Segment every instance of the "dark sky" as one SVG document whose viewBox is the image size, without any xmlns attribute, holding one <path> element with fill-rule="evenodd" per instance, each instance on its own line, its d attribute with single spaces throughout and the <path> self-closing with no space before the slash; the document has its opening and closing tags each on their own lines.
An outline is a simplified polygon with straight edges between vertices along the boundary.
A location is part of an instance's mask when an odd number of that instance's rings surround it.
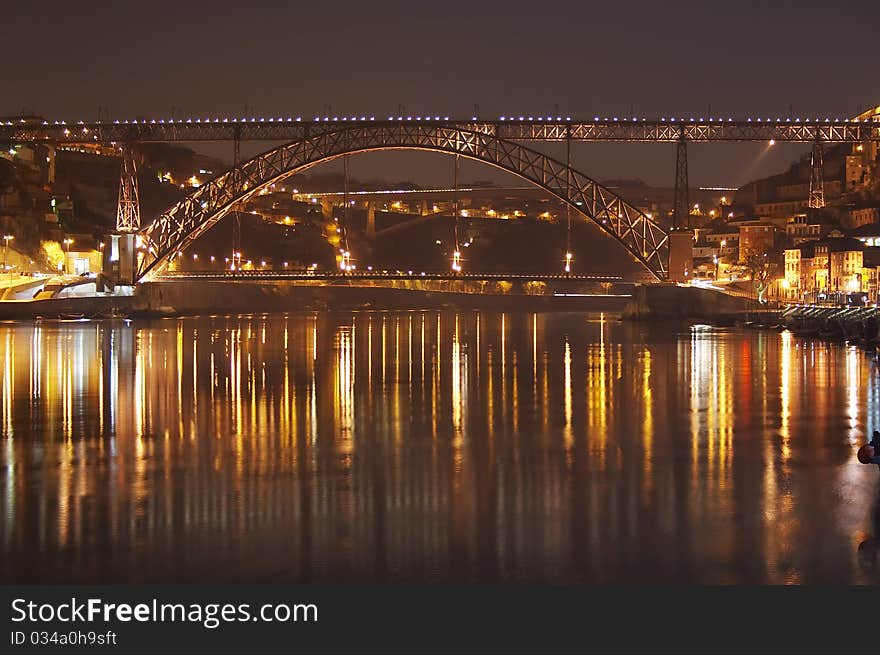
<svg viewBox="0 0 880 655">
<path fill-rule="evenodd" d="M 880 102 L 880 49 L 877 44 L 879 0 L 724 2 L 609 1 L 600 3 L 413 1 L 409 2 L 285 1 L 144 2 L 83 0 L 75 2 L 6 2 L 0 14 L 0 115 L 31 111 L 50 118 L 94 120 L 103 106 L 115 117 L 184 115 L 214 116 L 251 114 L 313 116 L 330 104 L 333 113 L 389 115 L 402 103 L 408 112 L 470 116 L 478 103 L 481 116 L 559 111 L 576 117 L 635 113 L 647 117 L 712 114 L 736 117 L 793 115 L 848 116 Z M 691 147 L 691 182 L 696 185 L 733 185 L 782 168 L 804 148 L 778 146 L 770 153 L 762 144 Z M 672 184 L 674 147 L 585 144 L 575 150 L 577 167 L 595 177 L 640 177 L 656 184 Z M 367 178 L 373 174 L 425 182 L 447 176 L 449 167 L 442 157 L 383 155 L 354 160 L 353 175 Z M 490 177 L 489 171 L 468 168 L 465 177 Z"/>
</svg>

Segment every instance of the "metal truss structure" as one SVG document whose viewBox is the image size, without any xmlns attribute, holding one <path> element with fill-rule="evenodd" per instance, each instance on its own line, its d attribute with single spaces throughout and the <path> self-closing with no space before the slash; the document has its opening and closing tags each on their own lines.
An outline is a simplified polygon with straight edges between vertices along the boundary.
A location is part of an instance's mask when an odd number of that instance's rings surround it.
<svg viewBox="0 0 880 655">
<path fill-rule="evenodd" d="M 821 143 L 817 142 L 813 144 L 811 160 L 811 174 L 809 192 L 808 207 L 811 209 L 820 209 L 825 207 L 824 186 L 824 178 L 823 147 Z"/>
<path fill-rule="evenodd" d="M 673 224 L 673 228 L 690 227 L 689 183 L 688 178 L 687 147 L 687 143 L 683 138 L 677 142 L 676 171 L 674 189 Z"/>
<path fill-rule="evenodd" d="M 299 141 L 347 127 L 390 127 L 404 125 L 440 127 L 477 132 L 500 139 L 522 141 L 620 141 L 675 143 L 683 139 L 694 142 L 770 141 L 808 143 L 854 143 L 880 141 L 880 122 L 832 119 L 759 119 L 755 120 L 693 119 L 596 119 L 589 121 L 556 117 L 513 117 L 503 120 L 485 121 L 435 117 L 401 117 L 377 120 L 372 116 L 307 119 L 290 117 L 237 119 L 223 118 L 185 119 L 153 119 L 91 123 L 22 119 L 0 122 L 0 142 L 9 144 L 35 142 L 62 144 L 144 142 L 261 140 L 274 141 Z"/>
<path fill-rule="evenodd" d="M 594 222 L 603 232 L 617 241 L 657 279 L 665 279 L 668 253 L 667 233 L 643 213 L 587 176 L 546 155 L 516 143 L 482 132 L 449 125 L 436 125 L 414 122 L 395 122 L 386 124 L 336 125 L 336 129 L 297 140 L 266 152 L 210 180 L 139 232 L 144 251 L 138 262 L 137 280 L 149 279 L 162 271 L 173 257 L 178 255 L 235 207 L 266 187 L 321 163 L 358 152 L 398 149 L 413 149 L 455 154 L 480 161 L 516 175 L 545 190 Z"/>
<path fill-rule="evenodd" d="M 137 232 L 140 228 L 140 216 L 137 171 L 134 149 L 130 144 L 122 148 L 122 161 L 117 209 L 117 231 L 128 233 Z"/>
</svg>

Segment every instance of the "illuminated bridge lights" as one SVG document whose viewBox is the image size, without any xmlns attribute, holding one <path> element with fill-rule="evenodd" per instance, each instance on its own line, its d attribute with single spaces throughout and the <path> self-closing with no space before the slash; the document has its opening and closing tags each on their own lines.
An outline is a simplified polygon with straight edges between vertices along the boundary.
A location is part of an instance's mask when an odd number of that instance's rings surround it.
<svg viewBox="0 0 880 655">
<path fill-rule="evenodd" d="M 185 279 L 218 280 L 250 279 L 259 280 L 351 280 L 355 279 L 374 280 L 382 279 L 405 280 L 423 279 L 430 280 L 448 280 L 467 279 L 476 280 L 541 281 L 562 280 L 575 281 L 624 282 L 622 276 L 595 274 L 551 274 L 520 272 L 509 273 L 495 272 L 474 272 L 375 270 L 345 271 L 325 271 L 309 269 L 208 271 L 167 271 L 155 276 L 154 280 L 178 280 Z"/>
<path fill-rule="evenodd" d="M 868 117 L 858 118 L 748 117 L 741 119 L 715 117 L 685 118 L 663 116 L 657 119 L 611 116 L 602 118 L 596 115 L 589 121 L 558 115 L 502 115 L 496 120 L 481 120 L 476 116 L 460 119 L 435 114 L 411 115 L 388 115 L 387 122 L 442 122 L 513 140 L 557 141 L 569 138 L 578 141 L 626 141 L 669 142 L 684 138 L 690 141 L 766 141 L 849 143 L 880 140 L 880 123 Z M 379 123 L 374 116 L 355 114 L 342 116 L 316 115 L 311 122 L 302 120 L 302 116 L 242 117 L 206 117 L 126 119 L 94 122 L 30 119 L 6 120 L 0 123 L 0 139 L 16 143 L 36 142 L 79 143 L 83 140 L 158 142 L 197 140 L 293 140 L 305 137 L 308 125 L 330 127 L 334 122 L 352 125 Z M 70 122 L 82 126 L 88 132 L 63 131 Z"/>
</svg>

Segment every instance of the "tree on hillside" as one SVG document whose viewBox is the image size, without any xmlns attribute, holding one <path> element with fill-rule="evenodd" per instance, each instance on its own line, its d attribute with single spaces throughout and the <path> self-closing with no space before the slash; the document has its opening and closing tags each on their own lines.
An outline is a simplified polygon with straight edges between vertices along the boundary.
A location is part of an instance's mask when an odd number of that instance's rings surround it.
<svg viewBox="0 0 880 655">
<path fill-rule="evenodd" d="M 776 261 L 765 253 L 764 255 L 754 254 L 749 256 L 746 263 L 746 267 L 752 282 L 753 287 L 758 300 L 761 303 L 767 302 L 764 297 L 774 278 L 778 267 Z"/>
</svg>

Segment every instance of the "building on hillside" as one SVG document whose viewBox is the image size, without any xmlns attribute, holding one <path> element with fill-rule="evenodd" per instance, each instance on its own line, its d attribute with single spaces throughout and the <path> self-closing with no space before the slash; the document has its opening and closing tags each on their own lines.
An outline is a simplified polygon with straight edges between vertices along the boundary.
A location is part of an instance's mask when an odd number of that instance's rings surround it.
<svg viewBox="0 0 880 655">
<path fill-rule="evenodd" d="M 843 226 L 848 229 L 855 229 L 867 225 L 880 223 L 880 208 L 876 207 L 862 207 L 851 209 L 843 215 Z"/>
<path fill-rule="evenodd" d="M 754 221 L 747 224 L 741 225 L 739 229 L 740 233 L 739 238 L 739 255 L 738 259 L 740 263 L 745 263 L 751 256 L 763 256 L 773 249 L 775 244 L 777 227 L 773 224 L 766 221 Z"/>
<path fill-rule="evenodd" d="M 784 280 L 782 285 L 785 299 L 799 301 L 803 299 L 806 295 L 813 291 L 815 280 L 812 269 L 814 252 L 814 246 L 810 243 L 805 243 L 795 247 L 784 249 Z"/>
<path fill-rule="evenodd" d="M 755 214 L 764 218 L 786 218 L 789 216 L 806 211 L 808 204 L 807 198 L 797 200 L 764 202 L 755 204 L 754 209 Z"/>
<path fill-rule="evenodd" d="M 851 191 L 863 186 L 866 180 L 867 168 L 860 153 L 855 153 L 846 156 L 845 163 L 845 186 L 847 191 Z"/>
<path fill-rule="evenodd" d="M 809 197 L 810 185 L 808 181 L 792 184 L 780 185 L 776 187 L 775 196 L 778 202 L 787 201 L 803 201 L 806 205 Z M 828 179 L 826 176 L 823 186 L 826 199 L 831 199 L 840 197 L 843 191 L 843 187 L 840 180 L 834 179 Z M 773 205 L 774 203 L 768 201 L 767 205 Z"/>
<path fill-rule="evenodd" d="M 832 248 L 830 252 L 830 290 L 835 293 L 840 292 L 853 293 L 862 292 L 863 251 L 860 242 L 858 246 L 851 245 L 838 248 Z"/>
<path fill-rule="evenodd" d="M 800 243 L 819 239 L 824 236 L 825 226 L 821 223 L 814 220 L 810 220 L 806 213 L 801 213 L 790 217 L 785 227 L 786 236 L 796 245 Z"/>
<path fill-rule="evenodd" d="M 880 150 L 880 142 L 875 141 L 871 141 L 856 145 L 855 150 L 863 155 L 864 160 L 871 162 L 877 161 Z M 859 122 L 868 121 L 880 122 L 880 105 L 869 109 L 854 118 Z"/>
<path fill-rule="evenodd" d="M 861 291 L 861 274 L 864 245 L 859 240 L 845 237 L 837 237 L 815 242 L 812 266 L 814 279 L 814 291 L 830 294 L 852 293 Z"/>
<path fill-rule="evenodd" d="M 863 255 L 862 284 L 862 291 L 867 292 L 867 298 L 869 303 L 874 304 L 878 304 L 878 280 L 880 280 L 880 247 L 865 247 Z"/>
<path fill-rule="evenodd" d="M 783 286 L 787 300 L 808 301 L 825 300 L 832 296 L 839 298 L 849 294 L 867 291 L 870 284 L 871 273 L 865 271 L 864 244 L 855 238 L 835 237 L 817 241 L 805 242 L 797 246 L 785 249 L 784 254 L 785 265 Z"/>
</svg>

